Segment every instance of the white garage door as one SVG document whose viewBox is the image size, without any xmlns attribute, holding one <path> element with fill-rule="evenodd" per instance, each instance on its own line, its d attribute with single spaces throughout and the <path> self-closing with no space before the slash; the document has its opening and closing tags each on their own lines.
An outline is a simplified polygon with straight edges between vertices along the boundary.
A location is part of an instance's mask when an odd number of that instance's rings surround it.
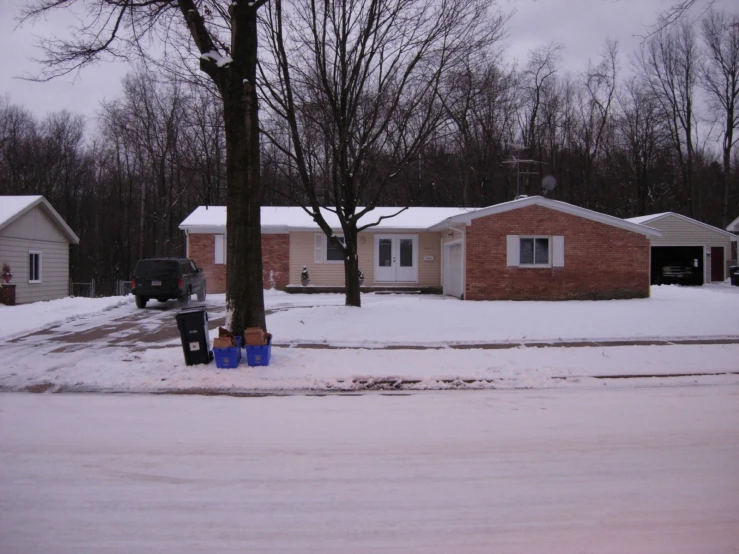
<svg viewBox="0 0 739 554">
<path fill-rule="evenodd" d="M 463 269 L 462 244 L 449 245 L 445 247 L 444 293 L 446 295 L 454 296 L 460 298 L 463 293 Z"/>
</svg>

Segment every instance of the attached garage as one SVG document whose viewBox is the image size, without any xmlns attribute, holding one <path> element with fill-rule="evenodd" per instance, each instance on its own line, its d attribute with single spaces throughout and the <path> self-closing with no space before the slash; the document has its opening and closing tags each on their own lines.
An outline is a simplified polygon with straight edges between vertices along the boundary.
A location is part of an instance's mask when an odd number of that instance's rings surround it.
<svg viewBox="0 0 739 554">
<path fill-rule="evenodd" d="M 652 246 L 651 251 L 651 284 L 657 284 L 701 285 L 704 283 L 703 248 L 696 246 Z"/>
<path fill-rule="evenodd" d="M 632 218 L 627 221 L 650 227 L 661 231 L 662 237 L 651 237 L 651 284 L 664 284 L 701 285 L 705 283 L 724 281 L 728 275 L 728 268 L 732 261 L 732 242 L 736 242 L 738 237 L 723 230 L 685 216 L 669 212 Z"/>
</svg>

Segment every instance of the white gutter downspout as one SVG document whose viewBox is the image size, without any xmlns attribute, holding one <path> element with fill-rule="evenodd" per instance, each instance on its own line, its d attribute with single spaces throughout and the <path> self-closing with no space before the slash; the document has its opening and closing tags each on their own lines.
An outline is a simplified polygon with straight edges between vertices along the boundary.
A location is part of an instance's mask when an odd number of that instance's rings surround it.
<svg viewBox="0 0 739 554">
<path fill-rule="evenodd" d="M 445 271 L 445 263 L 446 261 L 444 253 L 445 248 L 443 235 L 440 238 L 440 280 L 442 288 L 442 295 L 444 295 Z"/>
</svg>

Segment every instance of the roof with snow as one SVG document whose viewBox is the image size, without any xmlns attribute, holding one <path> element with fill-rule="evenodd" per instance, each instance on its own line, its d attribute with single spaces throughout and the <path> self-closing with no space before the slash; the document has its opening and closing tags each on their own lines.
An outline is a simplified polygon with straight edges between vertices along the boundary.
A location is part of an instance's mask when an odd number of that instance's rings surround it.
<svg viewBox="0 0 739 554">
<path fill-rule="evenodd" d="M 425 230 L 438 231 L 449 225 L 463 223 L 470 223 L 472 219 L 534 205 L 538 205 L 649 236 L 661 237 L 661 232 L 649 227 L 559 201 L 552 200 L 539 196 L 530 196 L 484 208 L 461 208 L 413 207 L 405 209 L 396 207 L 379 207 L 369 212 L 360 220 L 359 227 L 380 221 L 373 229 L 390 230 L 421 231 Z M 261 207 L 261 227 L 263 233 L 275 233 L 293 231 L 315 231 L 318 227 L 312 217 L 301 207 Z M 226 226 L 226 206 L 201 206 L 195 209 L 178 227 L 189 232 L 202 233 L 222 233 Z M 322 214 L 332 229 L 340 230 L 340 225 L 337 215 L 330 210 L 322 207 Z"/>
<path fill-rule="evenodd" d="M 739 233 L 739 217 L 738 217 L 726 227 L 726 230 L 733 233 Z"/>
<path fill-rule="evenodd" d="M 378 207 L 368 213 L 360 219 L 359 227 L 380 221 L 375 228 L 386 230 L 424 230 L 450 217 L 471 212 L 476 209 L 427 207 L 413 207 L 405 209 L 397 207 Z M 317 229 L 317 225 L 313 219 L 302 207 L 261 207 L 261 225 L 263 231 L 312 230 Z M 211 232 L 226 227 L 226 206 L 199 206 L 179 225 L 180 229 L 197 232 Z M 337 215 L 324 207 L 321 211 L 328 224 L 334 229 L 341 229 Z"/>
<path fill-rule="evenodd" d="M 648 215 L 629 218 L 625 219 L 628 221 L 639 224 L 644 224 L 648 222 L 652 221 L 671 214 L 671 212 L 665 212 L 661 213 Z"/>
<path fill-rule="evenodd" d="M 506 202 L 483 208 L 464 214 L 459 214 L 439 223 L 433 227 L 440 230 L 444 225 L 459 223 L 469 223 L 474 219 L 536 205 L 565 213 L 648 236 L 661 237 L 662 233 L 658 230 L 630 221 L 591 210 L 560 201 L 550 199 L 539 196 L 525 196 L 512 201 Z"/>
<path fill-rule="evenodd" d="M 699 226 L 728 237 L 733 240 L 737 240 L 736 236 L 724 230 L 702 222 L 680 214 L 672 212 L 665 212 L 661 213 L 635 217 L 625 220 L 630 222 L 644 225 L 648 225 L 668 216 L 674 217 L 695 225 Z"/>
<path fill-rule="evenodd" d="M 44 210 L 47 214 L 58 226 L 67 237 L 70 242 L 74 244 L 79 244 L 79 239 L 77 236 L 58 213 L 44 197 L 39 195 L 31 196 L 0 196 L 0 230 L 8 226 L 14 221 L 37 206 Z"/>
</svg>

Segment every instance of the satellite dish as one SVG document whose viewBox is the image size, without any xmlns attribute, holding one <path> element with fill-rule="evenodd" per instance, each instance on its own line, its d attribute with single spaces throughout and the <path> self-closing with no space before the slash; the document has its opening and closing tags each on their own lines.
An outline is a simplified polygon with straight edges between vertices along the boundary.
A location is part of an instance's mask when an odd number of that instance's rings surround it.
<svg viewBox="0 0 739 554">
<path fill-rule="evenodd" d="M 553 190 L 556 186 L 557 182 L 554 176 L 550 174 L 543 177 L 542 182 L 542 189 L 546 192 Z"/>
</svg>

